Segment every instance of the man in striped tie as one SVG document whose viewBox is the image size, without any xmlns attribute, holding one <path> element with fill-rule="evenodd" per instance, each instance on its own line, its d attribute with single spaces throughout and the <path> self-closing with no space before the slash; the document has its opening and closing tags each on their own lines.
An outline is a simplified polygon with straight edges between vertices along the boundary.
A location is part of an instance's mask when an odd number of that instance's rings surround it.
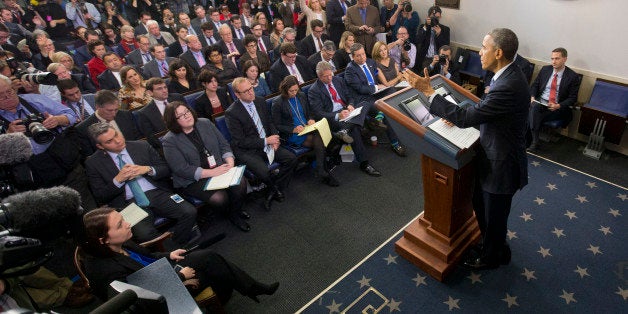
<svg viewBox="0 0 628 314">
<path fill-rule="evenodd" d="M 280 146 L 280 140 L 277 129 L 272 122 L 268 108 L 264 99 L 255 95 L 251 83 L 245 78 L 239 77 L 234 80 L 232 84 L 233 89 L 238 99 L 227 109 L 225 115 L 227 126 L 232 137 L 231 145 L 238 164 L 243 164 L 268 187 L 264 204 L 265 210 L 270 210 L 272 201 L 276 200 L 280 202 L 284 200 L 284 190 L 287 186 L 288 182 L 297 163 L 295 155 L 284 148 Z M 280 164 L 276 174 L 270 170 L 273 162 Z"/>
</svg>

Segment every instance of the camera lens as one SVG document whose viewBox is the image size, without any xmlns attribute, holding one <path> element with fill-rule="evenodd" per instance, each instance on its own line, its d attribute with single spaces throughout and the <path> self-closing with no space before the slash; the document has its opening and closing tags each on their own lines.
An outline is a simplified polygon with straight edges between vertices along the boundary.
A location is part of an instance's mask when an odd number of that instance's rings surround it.
<svg viewBox="0 0 628 314">
<path fill-rule="evenodd" d="M 45 144 L 49 143 L 54 139 L 54 135 L 51 131 L 46 128 L 39 122 L 32 122 L 29 126 L 29 131 L 31 134 L 35 142 L 39 144 Z"/>
</svg>

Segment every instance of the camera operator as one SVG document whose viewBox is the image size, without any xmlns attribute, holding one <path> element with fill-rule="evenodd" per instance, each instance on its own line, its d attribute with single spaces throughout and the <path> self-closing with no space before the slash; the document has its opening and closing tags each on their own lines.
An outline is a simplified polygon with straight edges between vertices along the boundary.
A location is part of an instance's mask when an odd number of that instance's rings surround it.
<svg viewBox="0 0 628 314">
<path fill-rule="evenodd" d="M 459 75 L 458 70 L 457 62 L 451 60 L 451 56 L 452 52 L 450 47 L 447 45 L 440 47 L 439 54 L 433 56 L 432 63 L 428 66 L 429 76 L 440 74 L 451 80 L 457 84 L 461 85 L 461 80 Z"/>
<path fill-rule="evenodd" d="M 441 17 L 442 11 L 439 6 L 433 6 L 428 11 L 428 16 L 424 25 L 419 28 L 416 40 L 417 46 L 418 48 L 417 59 L 415 63 L 417 73 L 422 73 L 424 68 L 426 68 L 432 61 L 441 46 L 450 44 L 450 30 L 447 26 L 440 24 L 439 20 Z"/>
<path fill-rule="evenodd" d="M 409 34 L 409 38 L 410 42 L 415 42 L 416 35 L 420 22 L 419 16 L 417 12 L 413 10 L 410 0 L 400 0 L 399 6 L 390 19 L 390 23 L 392 31 L 392 38 L 398 38 L 396 34 L 400 26 L 404 26 L 407 30 Z"/>
<path fill-rule="evenodd" d="M 65 9 L 67 17 L 73 24 L 74 28 L 77 28 L 81 26 L 92 29 L 96 29 L 101 21 L 101 14 L 93 4 L 85 1 L 86 0 L 71 0 L 66 4 Z"/>
<path fill-rule="evenodd" d="M 400 26 L 397 30 L 397 35 L 396 33 L 397 40 L 387 45 L 389 52 L 390 58 L 398 65 L 400 70 L 402 71 L 406 69 L 412 69 L 414 66 L 417 50 L 416 46 L 409 40 L 409 32 L 405 26 Z"/>
<path fill-rule="evenodd" d="M 11 79 L 0 74 L 0 119 L 3 124 L 2 133 L 12 133 L 21 132 L 28 136 L 32 147 L 33 155 L 28 162 L 33 178 L 33 182 L 39 187 L 47 187 L 59 185 L 66 185 L 80 192 L 84 209 L 88 210 L 95 207 L 95 202 L 88 187 L 84 170 L 79 163 L 80 156 L 78 147 L 72 139 L 69 132 L 62 131 L 76 122 L 71 109 L 42 95 L 34 94 L 24 94 L 18 95 L 12 87 Z M 49 137 L 51 132 L 53 138 Z"/>
<path fill-rule="evenodd" d="M 384 27 L 384 31 L 386 34 L 386 42 L 389 43 L 393 41 L 395 37 L 393 36 L 392 31 L 394 24 L 389 21 L 398 8 L 398 5 L 394 3 L 394 0 L 383 0 L 383 5 L 380 9 L 380 22 Z"/>
</svg>

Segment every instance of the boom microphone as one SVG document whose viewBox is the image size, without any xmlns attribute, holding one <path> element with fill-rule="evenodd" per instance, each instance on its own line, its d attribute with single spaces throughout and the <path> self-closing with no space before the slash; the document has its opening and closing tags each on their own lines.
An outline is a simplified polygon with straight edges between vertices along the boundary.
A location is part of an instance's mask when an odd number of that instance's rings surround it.
<svg viewBox="0 0 628 314">
<path fill-rule="evenodd" d="M 28 161 L 32 154 L 32 149 L 30 141 L 23 133 L 10 133 L 0 135 L 0 165 L 10 165 L 23 162 Z"/>
<path fill-rule="evenodd" d="M 117 295 L 106 302 L 97 308 L 93 310 L 90 314 L 100 314 L 121 313 L 128 309 L 138 300 L 138 296 L 136 292 L 130 289 L 128 289 Z"/>
<path fill-rule="evenodd" d="M 73 189 L 63 186 L 24 192 L 10 196 L 4 199 L 0 205 L 0 224 L 6 228 L 10 228 L 22 235 L 36 238 L 40 237 L 49 239 L 53 238 L 49 231 L 56 229 L 62 232 L 68 229 L 59 230 L 59 227 L 63 227 L 76 222 L 77 218 L 82 214 L 81 202 L 79 193 Z"/>
</svg>

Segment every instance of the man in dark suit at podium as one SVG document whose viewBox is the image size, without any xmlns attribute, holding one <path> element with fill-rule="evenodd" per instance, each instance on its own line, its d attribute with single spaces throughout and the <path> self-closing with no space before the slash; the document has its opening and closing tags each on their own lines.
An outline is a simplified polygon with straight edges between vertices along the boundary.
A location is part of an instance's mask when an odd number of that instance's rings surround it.
<svg viewBox="0 0 628 314">
<path fill-rule="evenodd" d="M 565 65 L 567 58 L 567 50 L 564 48 L 557 48 L 552 51 L 551 60 L 553 64 L 542 67 L 530 90 L 532 101 L 530 109 L 530 127 L 532 134 L 532 142 L 530 146 L 530 150 L 534 150 L 538 148 L 540 127 L 544 121 L 561 120 L 570 122 L 572 118 L 572 112 L 570 107 L 576 103 L 580 84 L 580 80 L 578 74 Z"/>
<path fill-rule="evenodd" d="M 473 207 L 481 231 L 483 242 L 474 248 L 476 252 L 472 252 L 463 264 L 472 269 L 486 269 L 493 268 L 510 263 L 511 252 L 506 240 L 507 222 L 513 195 L 527 184 L 527 159 L 525 149 L 525 136 L 528 119 L 529 93 L 527 81 L 520 68 L 512 63 L 518 47 L 517 35 L 509 29 L 499 28 L 492 31 L 484 37 L 480 52 L 482 68 L 495 72 L 490 90 L 475 107 L 460 108 L 436 93 L 431 86 L 427 69 L 423 70 L 425 77 L 421 78 L 412 73 L 406 74 L 415 87 L 429 97 L 431 103 L 430 112 L 445 119 L 462 128 L 480 126 L 480 145 L 477 146 L 475 187 L 473 197 Z"/>
</svg>

